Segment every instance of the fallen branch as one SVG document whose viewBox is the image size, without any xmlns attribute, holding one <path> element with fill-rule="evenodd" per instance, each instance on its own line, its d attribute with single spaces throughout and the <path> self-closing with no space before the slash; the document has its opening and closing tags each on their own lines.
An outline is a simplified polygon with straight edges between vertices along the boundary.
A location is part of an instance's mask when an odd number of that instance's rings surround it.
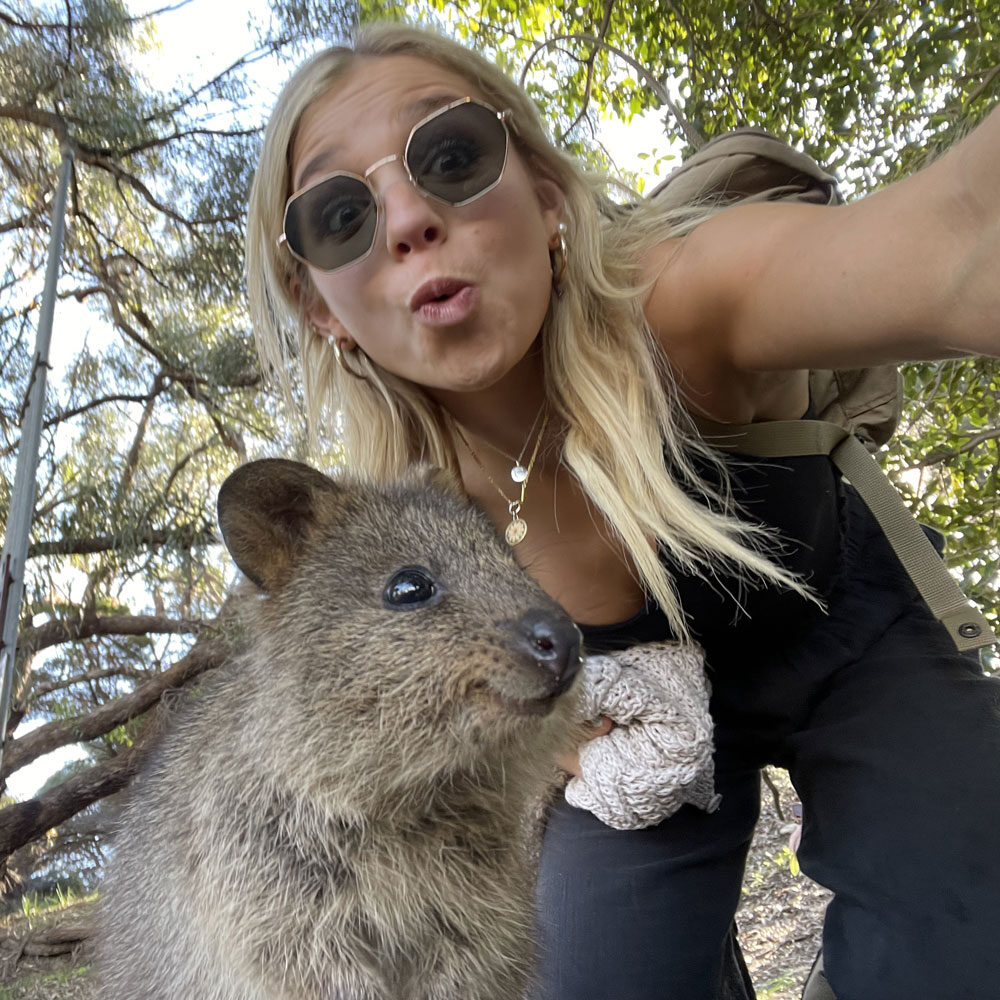
<svg viewBox="0 0 1000 1000">
<path fill-rule="evenodd" d="M 42 957 L 54 957 L 75 952 L 93 935 L 92 927 L 81 925 L 64 925 L 31 931 L 23 945 L 22 951 L 23 955 Z"/>
</svg>

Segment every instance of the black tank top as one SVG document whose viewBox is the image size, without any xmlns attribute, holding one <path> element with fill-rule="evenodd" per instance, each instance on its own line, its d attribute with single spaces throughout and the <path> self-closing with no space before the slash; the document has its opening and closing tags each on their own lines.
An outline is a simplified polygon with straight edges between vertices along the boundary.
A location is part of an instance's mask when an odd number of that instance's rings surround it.
<svg viewBox="0 0 1000 1000">
<path fill-rule="evenodd" d="M 822 597 L 830 593 L 839 564 L 841 487 L 839 473 L 826 456 L 800 456 L 767 460 L 732 454 L 727 460 L 732 494 L 744 517 L 773 527 L 780 532 L 774 559 L 798 574 Z M 673 577 L 692 634 L 711 655 L 742 644 L 774 638 L 788 639 L 810 627 L 820 610 L 792 591 L 773 585 L 741 583 L 732 577 L 701 578 L 678 571 Z M 673 638 L 671 630 L 660 608 L 653 605 L 628 620 L 608 625 L 580 625 L 589 652 L 607 652 L 641 643 Z"/>
</svg>

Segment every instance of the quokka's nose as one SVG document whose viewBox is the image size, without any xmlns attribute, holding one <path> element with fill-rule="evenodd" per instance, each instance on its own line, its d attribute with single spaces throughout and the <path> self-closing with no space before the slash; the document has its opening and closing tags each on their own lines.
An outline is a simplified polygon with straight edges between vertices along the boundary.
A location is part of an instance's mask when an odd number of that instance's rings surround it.
<svg viewBox="0 0 1000 1000">
<path fill-rule="evenodd" d="M 567 616 L 539 609 L 533 609 L 524 614 L 516 621 L 510 623 L 515 633 L 518 647 L 533 659 L 551 676 L 554 686 L 553 693 L 560 693 L 568 688 L 579 670 L 581 663 L 582 636 L 576 625 Z"/>
</svg>

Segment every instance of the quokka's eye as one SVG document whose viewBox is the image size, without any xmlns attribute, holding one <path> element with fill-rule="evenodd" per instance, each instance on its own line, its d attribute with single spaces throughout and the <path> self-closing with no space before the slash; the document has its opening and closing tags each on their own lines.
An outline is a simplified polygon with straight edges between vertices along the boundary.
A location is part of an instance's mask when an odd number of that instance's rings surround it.
<svg viewBox="0 0 1000 1000">
<path fill-rule="evenodd" d="M 441 591 L 428 570 L 414 565 L 397 570 L 390 578 L 383 591 L 383 599 L 387 608 L 394 610 L 410 610 L 436 603 L 441 597 Z"/>
</svg>

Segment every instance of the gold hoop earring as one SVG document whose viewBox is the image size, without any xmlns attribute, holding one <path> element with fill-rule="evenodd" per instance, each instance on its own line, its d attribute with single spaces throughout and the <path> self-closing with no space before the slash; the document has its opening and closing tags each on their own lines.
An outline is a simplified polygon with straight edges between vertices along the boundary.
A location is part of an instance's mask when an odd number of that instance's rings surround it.
<svg viewBox="0 0 1000 1000">
<path fill-rule="evenodd" d="M 356 371 L 351 368 L 346 361 L 345 352 L 338 340 L 331 339 L 330 343 L 335 355 L 336 360 L 341 369 L 351 377 L 364 381 L 368 380 L 367 375 Z"/>
<path fill-rule="evenodd" d="M 550 250 L 550 256 L 552 271 L 552 288 L 557 296 L 562 296 L 564 289 L 564 281 L 566 276 L 568 252 L 564 236 L 564 227 L 561 223 L 558 230 L 559 246 Z"/>
</svg>

